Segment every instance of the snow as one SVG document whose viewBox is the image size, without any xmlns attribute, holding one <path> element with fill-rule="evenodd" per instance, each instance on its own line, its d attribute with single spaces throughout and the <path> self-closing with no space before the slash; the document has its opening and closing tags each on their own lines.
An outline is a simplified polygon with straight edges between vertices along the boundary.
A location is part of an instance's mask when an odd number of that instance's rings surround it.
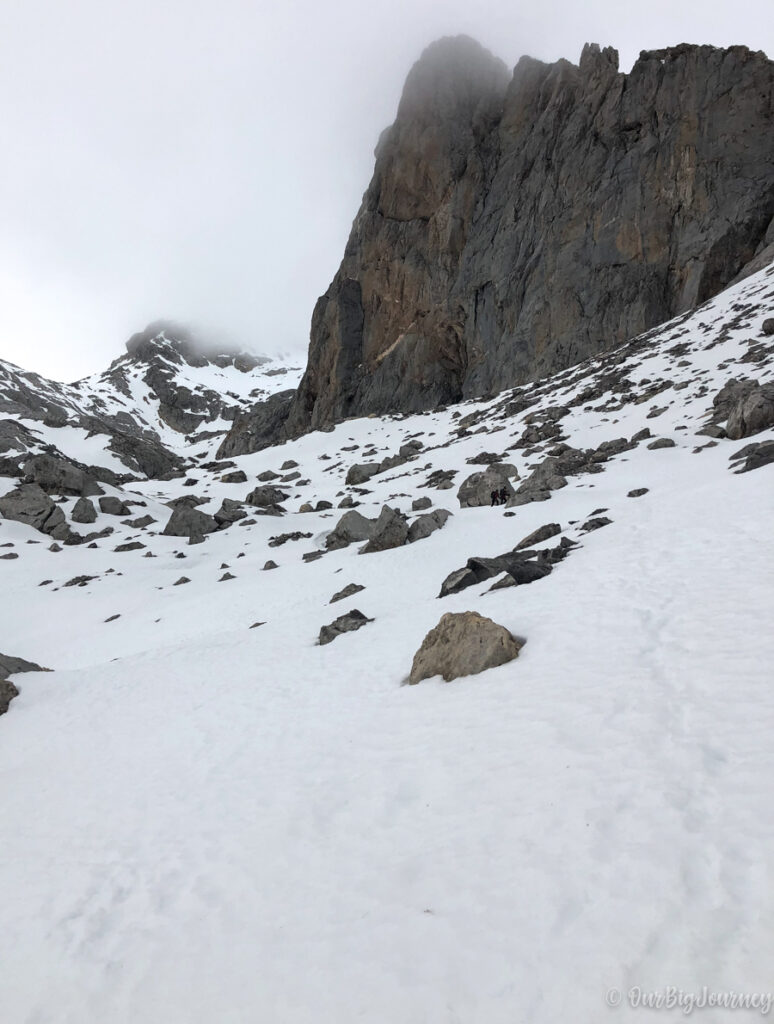
<svg viewBox="0 0 774 1024">
<path fill-rule="evenodd" d="M 651 452 L 642 444 L 508 518 L 502 509 L 460 509 L 455 495 L 474 454 L 511 445 L 531 411 L 492 424 L 506 429 L 456 438 L 454 413 L 494 408 L 481 402 L 422 416 L 356 420 L 235 461 L 251 482 L 228 486 L 205 474 L 195 489 L 213 512 L 224 496 L 244 497 L 258 473 L 293 458 L 309 486 L 289 486 L 288 516 L 222 531 L 200 545 L 124 527 L 119 518 L 101 515 L 93 528 L 117 527 L 100 548 L 67 547 L 51 555 L 47 539 L 17 523 L 0 520 L 0 543 L 13 542 L 21 558 L 0 564 L 3 598 L 0 649 L 56 669 L 14 677 L 21 692 L 0 722 L 1 821 L 0 978 L 3 1022 L 11 1024 L 227 1024 L 331 1022 L 509 1024 L 641 1019 L 625 995 L 632 988 L 768 992 L 771 988 L 774 758 L 772 486 L 772 466 L 738 476 L 729 470 L 729 454 L 749 443 L 724 441 L 693 454 L 713 393 L 731 376 L 770 378 L 770 371 L 737 363 L 771 307 L 772 276 L 764 272 L 737 286 L 633 355 L 630 378 L 689 380 L 689 387 L 613 411 L 577 406 L 561 422 L 572 446 L 589 446 L 648 427 L 677 446 Z M 342 512 L 295 513 L 302 500 L 339 500 L 344 476 L 371 440 L 386 455 L 419 430 L 426 445 L 450 443 L 369 481 L 361 512 L 374 516 L 386 500 L 407 512 L 418 495 L 455 513 L 442 530 L 409 547 L 363 556 L 353 546 L 305 564 L 300 555 L 320 547 Z M 517 660 L 476 677 L 404 686 L 414 652 L 443 612 L 476 609 L 528 640 Z M 489 582 L 438 601 L 440 582 L 471 555 L 496 555 L 551 520 L 581 544 L 549 577 L 527 586 L 487 593 Z M 164 526 L 169 498 L 191 492 L 179 481 L 135 483 L 127 492 Z M 375 622 L 322 648 L 315 643 L 319 627 L 356 606 Z M 719 327 L 740 300 L 760 302 L 760 310 L 709 350 Z M 459 469 L 453 490 L 434 491 L 419 486 L 435 468 Z M 578 526 L 601 507 L 613 524 L 584 536 Z M 313 537 L 270 549 L 269 537 L 294 529 Z M 136 535 L 156 557 L 111 550 Z M 331 606 L 331 595 L 351 581 L 367 589 Z M 678 340 L 691 346 L 682 369 L 665 352 Z M 507 455 L 524 477 L 535 460 L 514 449 Z M 570 370 L 561 402 L 588 386 Z M 86 587 L 60 586 L 77 573 L 100 576 Z M 703 1010 L 701 1021 L 726 1024 L 728 1011 Z M 625 993 L 618 1010 L 604 1005 L 611 986 Z M 707 370 L 707 394 L 696 395 L 696 370 Z M 224 562 L 238 578 L 218 584 Z"/>
</svg>

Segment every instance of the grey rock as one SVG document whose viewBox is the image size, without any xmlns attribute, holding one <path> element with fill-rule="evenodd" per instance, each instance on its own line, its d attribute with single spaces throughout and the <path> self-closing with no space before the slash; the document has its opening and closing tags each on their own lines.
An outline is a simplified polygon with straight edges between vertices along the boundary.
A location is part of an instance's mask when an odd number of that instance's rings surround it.
<svg viewBox="0 0 774 1024">
<path fill-rule="evenodd" d="M 356 464 L 350 467 L 345 478 L 345 484 L 353 486 L 358 486 L 366 482 L 381 471 L 380 465 L 375 463 L 370 464 Z"/>
<path fill-rule="evenodd" d="M 736 473 L 748 472 L 770 464 L 774 462 L 774 440 L 760 442 L 755 442 L 745 446 L 731 456 L 732 466 Z"/>
<path fill-rule="evenodd" d="M 430 508 L 432 506 L 432 502 L 430 498 L 425 496 L 412 500 L 412 511 L 419 511 Z"/>
<path fill-rule="evenodd" d="M 675 441 L 671 438 L 658 438 L 647 445 L 648 450 L 656 450 L 675 447 L 676 445 Z"/>
<path fill-rule="evenodd" d="M 351 543 L 370 539 L 375 525 L 375 521 L 368 519 L 355 510 L 350 510 L 344 514 L 325 540 L 325 545 L 328 550 L 335 550 L 345 547 Z"/>
<path fill-rule="evenodd" d="M 23 658 L 7 655 L 0 653 L 0 678 L 5 678 L 18 673 L 33 672 L 48 672 L 50 670 Z"/>
<path fill-rule="evenodd" d="M 727 436 L 732 440 L 736 440 L 754 435 L 774 425 L 774 382 L 760 386 L 756 385 L 745 397 L 738 399 L 729 414 L 726 429 Z"/>
<path fill-rule="evenodd" d="M 762 333 L 767 336 L 774 336 L 774 317 L 771 317 L 764 320 L 762 324 Z"/>
<path fill-rule="evenodd" d="M 433 512 L 418 516 L 410 525 L 408 533 L 408 543 L 413 543 L 419 540 L 427 538 L 433 533 L 443 527 L 451 514 L 447 509 L 436 509 Z"/>
<path fill-rule="evenodd" d="M 365 545 L 361 549 L 361 553 L 373 553 L 402 546 L 408 542 L 409 534 L 409 527 L 405 517 L 397 510 L 385 505 L 382 509 L 379 516 L 373 525 L 370 537 Z"/>
<path fill-rule="evenodd" d="M 272 560 L 267 560 L 264 565 L 263 568 L 264 571 L 267 571 L 278 568 L 277 563 Z"/>
<path fill-rule="evenodd" d="M 223 528 L 247 517 L 247 513 L 240 502 L 230 499 L 224 498 L 220 507 L 214 514 L 214 518 L 219 527 Z"/>
<path fill-rule="evenodd" d="M 19 693 L 18 689 L 10 680 L 0 679 L 0 715 L 5 714 L 8 710 L 11 702 Z"/>
<path fill-rule="evenodd" d="M 514 550 L 518 551 L 542 542 L 562 532 L 561 527 L 559 523 L 549 523 L 535 530 L 520 541 L 516 546 Z"/>
<path fill-rule="evenodd" d="M 71 518 L 73 522 L 81 524 L 90 524 L 96 521 L 97 513 L 93 503 L 87 497 L 81 497 L 75 504 L 71 514 Z"/>
<path fill-rule="evenodd" d="M 104 496 L 99 499 L 100 512 L 116 516 L 126 516 L 131 514 L 130 508 L 127 504 L 117 497 L 113 496 Z"/>
<path fill-rule="evenodd" d="M 427 409 L 542 377 L 631 338 L 712 297 L 734 279 L 765 243 L 772 214 L 771 97 L 774 86 L 774 62 L 746 48 L 681 45 L 641 53 L 628 75 L 619 72 L 617 51 L 587 44 L 576 67 L 564 60 L 549 65 L 524 56 L 510 76 L 502 64 L 470 39 L 459 37 L 433 43 L 409 73 L 394 124 L 384 132 L 377 147 L 374 174 L 353 224 L 339 271 L 313 312 L 307 368 L 285 425 L 291 436 L 357 415 Z"/>
<path fill-rule="evenodd" d="M 0 498 L 0 514 L 5 518 L 23 523 L 57 540 L 66 541 L 73 535 L 62 511 L 38 484 L 24 484 Z"/>
<path fill-rule="evenodd" d="M 163 535 L 167 536 L 186 537 L 197 540 L 202 539 L 204 535 L 215 531 L 218 527 L 216 520 L 211 516 L 204 513 L 197 509 L 184 506 L 179 506 L 174 509 L 170 518 L 163 531 Z"/>
<path fill-rule="evenodd" d="M 25 483 L 37 483 L 46 493 L 91 496 L 102 494 L 102 489 L 96 481 L 81 468 L 64 458 L 41 454 L 28 458 L 23 467 Z"/>
<path fill-rule="evenodd" d="M 517 657 L 524 642 L 511 634 L 506 628 L 475 612 L 468 611 L 460 613 L 448 613 L 442 616 L 438 624 L 425 637 L 414 657 L 408 682 L 413 685 L 424 679 L 440 675 L 447 682 L 457 678 L 478 674 L 490 668 L 506 664 Z"/>
<path fill-rule="evenodd" d="M 346 586 L 341 590 L 335 593 L 330 600 L 329 603 L 334 603 L 347 598 L 365 589 L 365 587 L 359 584 L 351 583 Z"/>
<path fill-rule="evenodd" d="M 644 488 L 637 488 L 627 492 L 627 496 L 636 498 L 645 494 L 649 492 L 648 488 L 642 487 Z"/>
<path fill-rule="evenodd" d="M 290 389 L 274 394 L 264 401 L 256 404 L 249 413 L 239 414 L 235 417 L 233 424 L 220 445 L 216 455 L 217 459 L 259 451 L 283 440 L 287 437 L 286 424 L 295 390 Z"/>
<path fill-rule="evenodd" d="M 221 483 L 245 483 L 247 480 L 247 474 L 242 470 L 237 470 L 224 474 L 221 478 Z"/>
<path fill-rule="evenodd" d="M 248 494 L 245 499 L 246 503 L 257 508 L 264 507 L 275 506 L 289 497 L 288 493 L 275 486 L 265 485 L 257 487 Z"/>
<path fill-rule="evenodd" d="M 374 620 L 366 617 L 363 613 L 356 609 L 352 609 L 350 612 L 337 618 L 331 623 L 321 628 L 318 641 L 321 646 L 331 642 L 343 633 L 357 630 Z"/>
<path fill-rule="evenodd" d="M 491 506 L 491 493 L 495 490 L 499 491 L 504 488 L 508 497 L 512 498 L 515 492 L 506 474 L 499 465 L 491 465 L 484 471 L 474 473 L 465 479 L 459 489 L 457 495 L 461 508 Z"/>
</svg>

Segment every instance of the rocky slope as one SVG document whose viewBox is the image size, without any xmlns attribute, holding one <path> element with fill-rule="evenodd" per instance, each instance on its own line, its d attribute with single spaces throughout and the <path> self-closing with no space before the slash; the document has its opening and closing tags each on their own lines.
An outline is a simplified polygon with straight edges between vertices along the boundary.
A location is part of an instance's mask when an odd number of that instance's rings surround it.
<svg viewBox="0 0 774 1024">
<path fill-rule="evenodd" d="M 180 434 L 165 426 L 133 369 L 123 411 L 163 433 L 186 464 L 186 476 L 99 481 L 40 455 L 0 489 L 0 684 L 0 817 L 3 822 L 2 1020 L 78 1024 L 188 1021 L 283 1022 L 598 1021 L 609 987 L 769 991 L 771 967 L 772 777 L 772 522 L 774 491 L 774 268 L 768 268 L 669 323 L 541 381 L 430 413 L 364 417 L 223 463 L 212 456 L 222 437 Z M 91 464 L 114 466 L 103 436 L 6 413 L 19 427 L 57 438 L 61 452 L 92 446 Z M 485 672 L 443 681 L 482 668 L 456 623 L 478 642 L 495 625 Z M 261 366 L 242 378 L 247 389 L 271 384 Z M 230 371 L 185 365 L 185 379 Z"/>
<path fill-rule="evenodd" d="M 196 441 L 223 438 L 236 418 L 282 387 L 296 386 L 300 371 L 275 360 L 234 351 L 200 339 L 178 325 L 159 321 L 128 340 L 125 353 L 104 372 L 71 384 L 56 383 L 0 360 L 0 475 L 15 476 L 29 456 L 44 454 L 67 458 L 95 477 L 116 484 L 135 477 L 166 478 L 183 474 L 189 461 L 188 450 Z"/>
<path fill-rule="evenodd" d="M 706 301 L 746 270 L 761 268 L 774 254 L 774 65 L 764 54 L 739 47 L 680 46 L 642 53 L 629 74 L 619 73 L 617 51 L 586 45 L 578 67 L 564 60 L 550 66 L 525 56 L 509 77 L 503 64 L 469 38 L 454 38 L 431 45 L 409 74 L 395 121 L 379 141 L 373 178 L 357 214 L 339 271 L 314 311 L 307 368 L 283 429 L 271 417 L 271 438 L 293 436 L 358 414 L 419 410 L 487 393 L 556 372 Z"/>
</svg>

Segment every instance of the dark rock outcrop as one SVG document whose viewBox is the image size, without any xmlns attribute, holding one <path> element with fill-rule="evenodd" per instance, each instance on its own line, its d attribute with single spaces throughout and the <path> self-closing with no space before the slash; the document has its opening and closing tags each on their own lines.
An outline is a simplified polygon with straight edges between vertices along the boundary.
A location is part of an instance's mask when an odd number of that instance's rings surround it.
<svg viewBox="0 0 774 1024">
<path fill-rule="evenodd" d="M 370 619 L 357 609 L 352 609 L 350 612 L 337 618 L 331 623 L 322 627 L 319 634 L 319 644 L 324 645 L 331 642 L 343 633 L 351 631 L 355 631 L 374 620 Z"/>
<path fill-rule="evenodd" d="M 37 483 L 24 484 L 0 498 L 0 516 L 26 524 L 39 531 L 65 543 L 81 540 L 71 530 L 66 521 L 63 511 L 45 492 Z"/>
<path fill-rule="evenodd" d="M 453 38 L 432 44 L 409 74 L 395 121 L 378 142 L 374 175 L 356 217 L 340 269 L 313 313 L 307 370 L 277 437 L 292 436 L 360 414 L 419 410 L 500 389 L 556 371 L 626 340 L 715 295 L 774 241 L 774 162 L 771 151 L 774 63 L 747 48 L 683 45 L 642 53 L 629 74 L 619 73 L 617 52 L 587 44 L 577 67 L 562 59 L 552 66 L 524 56 L 510 78 L 503 64 L 469 38 Z M 220 453 L 246 450 L 227 438 Z"/>
</svg>

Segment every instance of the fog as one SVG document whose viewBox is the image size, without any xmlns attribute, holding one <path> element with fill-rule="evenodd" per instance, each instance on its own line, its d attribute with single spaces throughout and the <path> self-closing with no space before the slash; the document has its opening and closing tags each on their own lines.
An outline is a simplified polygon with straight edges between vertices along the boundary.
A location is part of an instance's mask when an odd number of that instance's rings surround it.
<svg viewBox="0 0 774 1024">
<path fill-rule="evenodd" d="M 394 0 L 252 3 L 241 0 L 113 0 L 5 0 L 0 9 L 0 91 L 4 140 L 0 180 L 0 357 L 67 381 L 104 368 L 133 333 L 158 318 L 179 320 L 255 352 L 305 352 L 313 304 L 337 270 L 351 223 L 371 175 L 374 146 L 382 129 L 393 120 L 405 75 L 426 45 L 439 36 L 467 32 L 512 66 L 524 52 L 548 61 L 562 56 L 577 62 L 584 41 L 616 46 L 627 71 L 640 50 L 684 42 L 742 44 L 774 54 L 774 16 L 770 0 L 749 0 L 743 5 L 658 0 L 634 7 L 616 0 L 554 0 L 520 5 L 512 0 Z"/>
</svg>

